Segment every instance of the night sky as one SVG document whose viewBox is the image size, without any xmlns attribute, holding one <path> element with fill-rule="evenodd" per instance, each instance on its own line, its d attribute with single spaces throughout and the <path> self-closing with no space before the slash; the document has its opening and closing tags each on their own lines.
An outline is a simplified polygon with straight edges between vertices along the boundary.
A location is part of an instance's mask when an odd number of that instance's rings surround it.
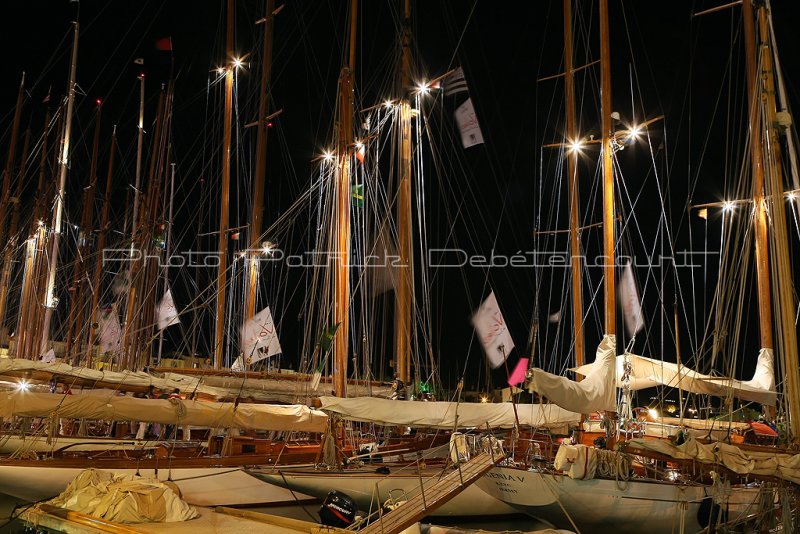
<svg viewBox="0 0 800 534">
<path fill-rule="evenodd" d="M 416 79 L 428 80 L 462 65 L 486 143 L 464 150 L 454 136 L 452 100 L 437 96 L 433 124 L 446 133 L 449 169 L 432 169 L 427 199 L 430 247 L 462 247 L 470 254 L 504 254 L 545 249 L 568 250 L 565 236 L 534 241 L 533 229 L 552 230 L 567 228 L 566 183 L 557 179 L 559 152 L 540 146 L 560 141 L 563 130 L 563 82 L 556 80 L 536 82 L 563 69 L 561 1 L 412 1 Z M 720 217 L 713 212 L 706 223 L 687 211 L 687 196 L 696 204 L 721 200 L 735 188 L 743 158 L 743 64 L 740 8 L 693 19 L 690 15 L 721 2 L 611 1 L 613 104 L 625 125 L 664 114 L 665 119 L 650 126 L 652 153 L 642 141 L 617 154 L 628 196 L 620 200 L 625 230 L 621 251 L 640 257 L 668 246 L 659 230 L 659 179 L 675 250 L 719 249 Z M 123 216 L 127 184 L 133 182 L 138 98 L 137 74 L 144 69 L 147 82 L 146 122 L 153 119 L 160 85 L 166 82 L 173 57 L 176 77 L 173 141 L 178 173 L 175 226 L 176 248 L 217 247 L 213 239 L 196 235 L 216 229 L 219 156 L 221 84 L 209 85 L 224 58 L 225 2 L 144 0 L 137 2 L 87 0 L 80 3 L 81 37 L 79 53 L 75 149 L 67 207 L 70 220 L 80 220 L 78 197 L 88 166 L 95 100 L 103 99 L 100 184 L 104 183 L 111 126 L 117 124 L 121 159 L 114 185 L 114 217 Z M 337 80 L 342 61 L 348 3 L 337 1 L 288 0 L 276 20 L 271 110 L 283 109 L 270 131 L 265 224 L 277 219 L 308 186 L 318 156 L 331 141 Z M 482 387 L 486 379 L 480 347 L 468 322 L 471 312 L 493 287 L 517 345 L 510 364 L 531 348 L 526 346 L 531 323 L 537 319 L 541 329 L 536 364 L 557 372 L 572 365 L 568 301 L 561 326 L 546 319 L 559 309 L 564 291 L 565 269 L 466 268 L 435 271 L 430 299 L 433 312 L 433 352 L 440 360 L 442 381 L 451 387 L 464 371 L 471 386 Z M 54 98 L 64 92 L 68 70 L 70 21 L 78 6 L 65 0 L 32 0 L 4 5 L 4 30 L 0 35 L 6 58 L 0 100 L 4 157 L 20 73 L 27 70 L 28 99 L 22 122 L 38 135 L 45 110 L 41 102 L 51 87 Z M 385 79 L 396 77 L 398 1 L 361 1 L 356 76 L 358 106 L 368 107 L 398 94 Z M 640 290 L 644 287 L 645 335 L 638 335 L 634 352 L 674 361 L 672 306 L 675 293 L 674 274 L 664 272 L 663 299 L 659 299 L 660 273 L 641 268 L 635 272 Z M 239 146 L 235 163 L 231 226 L 247 225 L 254 133 L 240 127 L 254 120 L 258 69 L 253 63 L 239 75 Z M 278 323 L 286 364 L 297 366 L 300 351 L 302 276 L 262 289 Z M 696 291 L 689 290 L 691 274 L 681 271 L 685 299 L 696 303 L 682 311 L 684 359 L 698 347 L 716 279 L 716 258 L 705 274 L 695 270 Z M 800 48 L 792 2 L 774 2 L 776 32 L 791 103 L 799 99 L 800 61 L 792 55 Z M 576 66 L 599 58 L 597 2 L 579 1 L 576 31 Z M 599 136 L 598 65 L 577 75 L 580 131 Z M 581 162 L 581 191 L 585 225 L 601 221 L 596 148 L 588 148 Z M 236 47 L 239 56 L 257 49 L 261 27 L 252 24 L 263 15 L 263 2 L 237 0 Z M 746 306 L 743 351 L 736 371 L 749 378 L 758 348 L 755 306 Z M 588 360 L 601 336 L 601 289 L 585 323 Z M 172 284 L 179 309 L 192 299 L 192 283 L 177 278 Z M 588 269 L 584 297 L 587 306 L 600 283 L 600 269 Z M 601 233 L 596 229 L 583 233 L 587 256 L 599 251 Z M 173 53 L 155 50 L 154 43 L 163 36 L 172 38 Z M 490 379 L 499 385 L 506 376 L 502 367 Z M 177 346 L 180 332 L 169 332 L 168 345 Z M 205 288 L 213 272 L 197 280 Z M 144 57 L 143 68 L 132 62 Z"/>
</svg>

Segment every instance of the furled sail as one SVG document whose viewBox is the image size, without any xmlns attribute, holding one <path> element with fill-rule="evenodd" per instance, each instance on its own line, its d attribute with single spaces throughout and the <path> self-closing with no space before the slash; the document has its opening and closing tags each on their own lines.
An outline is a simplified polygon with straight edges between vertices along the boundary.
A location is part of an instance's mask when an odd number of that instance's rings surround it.
<svg viewBox="0 0 800 534">
<path fill-rule="evenodd" d="M 676 445 L 664 440 L 655 440 L 633 439 L 626 444 L 626 448 L 630 451 L 651 451 L 677 459 L 690 459 L 711 465 L 722 465 L 733 472 L 743 475 L 751 475 L 771 477 L 786 480 L 796 484 L 800 483 L 800 454 L 785 454 L 774 451 L 764 451 L 744 450 L 739 447 L 721 442 L 706 444 L 690 439 L 680 445 Z"/>
<path fill-rule="evenodd" d="M 145 421 L 155 423 L 189 425 L 212 428 L 239 428 L 261 430 L 323 432 L 327 423 L 327 414 L 301 405 L 275 405 L 243 403 L 239 404 L 177 399 L 142 399 L 110 393 L 106 395 L 67 395 L 18 391 L 0 393 L 0 417 L 9 418 L 14 416 L 31 417 L 49 417 L 53 415 L 64 418 L 127 421 Z"/>
<path fill-rule="evenodd" d="M 317 396 L 308 390 L 309 376 L 297 374 L 280 374 L 265 378 L 244 378 L 240 376 L 216 376 L 212 374 L 180 374 L 178 369 L 158 376 L 140 371 L 112 371 L 73 366 L 57 362 L 47 363 L 39 361 L 15 358 L 0 358 L 0 388 L 4 379 L 14 379 L 12 383 L 18 383 L 18 379 L 24 378 L 47 382 L 56 376 L 71 384 L 75 393 L 79 392 L 75 387 L 82 386 L 97 388 L 144 390 L 151 385 L 162 391 L 171 391 L 176 388 L 184 392 L 195 392 L 200 395 L 221 399 L 239 397 L 246 397 L 261 401 L 294 403 L 299 395 Z M 373 395 L 388 397 L 391 391 L 389 386 L 373 384 L 370 388 Z M 364 384 L 351 384 L 348 391 L 354 395 L 368 395 L 368 387 Z"/>
<path fill-rule="evenodd" d="M 615 371 L 616 336 L 612 335 L 606 335 L 598 347 L 595 361 L 591 370 L 583 381 L 576 382 L 565 377 L 551 374 L 539 369 L 533 369 L 531 379 L 528 386 L 530 390 L 538 393 L 565 410 L 584 414 L 599 411 L 616 411 L 614 375 Z"/>
<path fill-rule="evenodd" d="M 474 403 L 397 401 L 367 397 L 345 398 L 320 396 L 321 409 L 339 414 L 345 419 L 382 424 L 444 429 L 485 427 L 494 428 L 512 428 L 516 422 L 513 405 L 509 403 Z M 552 429 L 565 428 L 568 424 L 580 422 L 580 414 L 570 412 L 552 404 L 521 404 L 516 407 L 521 426 Z"/>
<path fill-rule="evenodd" d="M 630 383 L 631 390 L 639 390 L 657 386 L 664 386 L 676 388 L 680 385 L 683 391 L 698 394 L 706 394 L 722 397 L 730 395 L 743 400 L 756 402 L 774 407 L 776 400 L 773 358 L 772 349 L 761 349 L 753 379 L 746 381 L 723 377 L 716 377 L 699 373 L 685 366 L 680 366 L 680 374 L 678 364 L 660 361 L 632 354 L 616 356 L 616 375 L 617 387 L 622 387 L 622 378 L 624 374 L 624 362 L 626 357 L 631 362 Z M 576 368 L 574 372 L 587 376 L 594 372 L 596 362 Z"/>
</svg>

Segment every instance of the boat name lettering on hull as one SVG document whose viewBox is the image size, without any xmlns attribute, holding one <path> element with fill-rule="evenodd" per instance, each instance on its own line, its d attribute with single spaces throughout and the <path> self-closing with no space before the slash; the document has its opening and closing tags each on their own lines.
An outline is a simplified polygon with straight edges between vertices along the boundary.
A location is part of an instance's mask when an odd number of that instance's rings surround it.
<svg viewBox="0 0 800 534">
<path fill-rule="evenodd" d="M 508 475 L 503 473 L 489 472 L 485 476 L 489 478 L 500 479 L 509 481 L 520 482 L 524 482 L 524 476 Z"/>
</svg>

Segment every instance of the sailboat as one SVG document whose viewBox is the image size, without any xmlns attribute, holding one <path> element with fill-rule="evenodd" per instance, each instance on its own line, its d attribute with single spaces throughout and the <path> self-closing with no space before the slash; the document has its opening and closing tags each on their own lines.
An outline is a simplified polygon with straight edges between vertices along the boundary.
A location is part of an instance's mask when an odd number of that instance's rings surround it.
<svg viewBox="0 0 800 534">
<path fill-rule="evenodd" d="M 30 247 L 39 253 L 35 256 L 23 300 L 33 319 L 20 315 L 16 349 L 19 357 L 0 361 L 0 374 L 14 393 L 4 394 L 0 403 L 8 427 L 0 445 L 9 456 L 0 459 L 0 468 L 9 484 L 0 491 L 27 500 L 38 500 L 62 489 L 80 469 L 92 465 L 116 471 L 144 472 L 188 483 L 183 487 L 186 498 L 196 504 L 251 504 L 294 499 L 293 495 L 242 473 L 242 465 L 315 463 L 323 453 L 319 434 L 325 434 L 327 417 L 296 402 L 322 393 L 329 384 L 348 385 L 353 394 L 389 395 L 387 385 L 371 380 L 348 380 L 344 371 L 319 381 L 320 387 L 310 388 L 310 375 L 226 371 L 228 337 L 225 319 L 228 269 L 220 262 L 216 290 L 215 372 L 204 368 L 182 373 L 170 368 L 138 370 L 155 359 L 155 339 L 180 321 L 168 284 L 164 283 L 160 301 L 156 297 L 162 273 L 145 259 L 152 256 L 169 255 L 171 216 L 166 221 L 158 211 L 159 199 L 166 197 L 168 177 L 174 191 L 175 170 L 169 142 L 173 94 L 172 82 L 160 93 L 148 178 L 143 179 L 144 75 L 137 76 L 140 93 L 136 171 L 130 239 L 117 251 L 126 256 L 126 266 L 112 290 L 119 301 L 98 311 L 106 249 L 101 245 L 108 229 L 108 202 L 117 137 L 114 133 L 101 226 L 99 251 L 90 289 L 93 298 L 84 298 L 70 309 L 67 355 L 70 363 L 36 358 L 52 351 L 49 340 L 58 291 L 56 280 L 60 221 L 68 166 L 70 121 L 76 93 L 77 47 L 80 26 L 74 24 L 68 101 L 61 155 L 55 231 L 37 223 Z M 239 367 L 244 368 L 281 351 L 269 307 L 255 314 L 256 290 L 251 288 L 250 308 L 241 331 Z M 232 53 L 232 2 L 228 2 L 228 63 L 218 74 L 225 87 L 223 186 L 230 181 L 233 78 L 243 62 Z M 138 422 L 183 427 L 183 442 L 170 435 L 141 440 L 125 437 L 124 424 Z M 387 454 L 415 452 L 442 438 L 414 439 L 399 437 L 389 439 L 376 450 Z M 82 255 L 75 264 L 74 293 L 80 296 L 84 282 L 89 279 L 87 236 L 81 242 Z M 96 133 L 89 187 L 84 195 L 85 210 L 92 211 L 98 146 Z M 225 201 L 220 214 L 220 258 L 227 258 L 229 233 Z M 270 0 L 266 3 L 264 56 L 271 45 L 272 20 L 279 10 Z M 180 391 L 188 398 L 133 399 L 123 393 L 147 394 L 155 388 L 164 393 Z M 82 421 L 80 436 L 59 434 L 59 419 Z M 50 305 L 41 318 L 36 303 L 39 280 L 47 280 L 45 298 Z M 217 417 L 224 412 L 230 414 L 262 413 L 268 419 L 258 422 Z M 269 415 L 293 409 L 303 417 L 282 422 Z M 188 440 L 187 426 L 198 426 L 207 440 Z M 232 431 L 240 428 L 272 435 L 238 436 Z M 102 367 L 92 368 L 101 359 L 95 347 L 97 341 L 106 351 Z M 259 131 L 266 128 L 265 106 L 261 107 Z M 218 414 L 191 422 L 193 414 L 210 412 Z M 242 401 L 291 402 L 288 407 Z M 304 426 L 301 420 L 309 415 L 315 420 L 313 426 Z M 254 225 L 252 242 L 261 241 L 261 234 Z M 155 407 L 160 403 L 166 412 L 156 417 Z M 45 242 L 53 248 L 48 256 L 42 253 Z M 341 447 L 343 455 L 352 452 L 351 444 Z M 260 218 L 260 206 L 253 206 L 254 218 Z M 353 439 L 353 447 L 369 440 Z M 99 131 L 99 102 L 95 132 Z M 84 432 L 85 427 L 94 425 L 94 432 Z M 267 98 L 262 82 L 262 101 Z M 263 185 L 263 175 L 254 181 Z M 115 422 L 110 428 L 100 422 Z"/>
<path fill-rule="evenodd" d="M 618 357 L 615 346 L 614 264 L 604 266 L 606 335 L 593 364 L 581 365 L 575 370 L 586 377 L 579 383 L 535 369 L 529 371 L 529 387 L 561 407 L 585 413 L 605 411 L 604 426 L 582 424 L 585 435 L 576 446 L 562 445 L 552 466 L 529 468 L 518 466 L 499 467 L 479 484 L 487 493 L 523 511 L 554 524 L 586 531 L 640 532 L 643 526 L 654 532 L 693 532 L 707 528 L 736 528 L 747 523 L 773 529 L 775 522 L 775 502 L 783 504 L 783 530 L 791 530 L 791 505 L 776 490 L 792 482 L 797 473 L 782 467 L 798 460 L 791 448 L 748 446 L 735 438 L 739 424 L 724 414 L 717 420 L 684 419 L 683 395 L 679 393 L 680 416 L 668 420 L 657 414 L 643 419 L 630 417 L 630 391 L 657 386 L 672 387 L 688 393 L 759 402 L 768 408 L 776 403 L 772 328 L 768 287 L 792 287 L 792 278 L 788 267 L 784 207 L 785 194 L 779 166 L 772 63 L 775 52 L 769 25 L 769 2 L 756 6 L 747 0 L 742 5 L 748 65 L 748 104 L 750 116 L 750 156 L 753 167 L 753 220 L 758 262 L 767 257 L 766 210 L 773 214 L 771 230 L 775 235 L 769 255 L 784 263 L 774 269 L 772 283 L 765 263 L 756 266 L 759 276 L 759 301 L 762 346 L 754 376 L 750 381 L 699 373 L 680 363 L 672 364 L 631 354 L 628 349 Z M 615 131 L 611 121 L 607 1 L 600 1 L 603 141 L 605 258 L 618 257 L 615 247 L 612 160 Z M 776 289 L 777 330 L 782 340 L 786 412 L 790 421 L 796 421 L 792 387 L 797 380 L 796 335 L 792 300 Z M 570 0 L 565 0 L 565 38 L 569 38 L 572 21 Z M 571 48 L 567 47 L 566 80 L 572 79 Z M 615 450 L 605 449 L 606 441 L 616 443 Z M 617 386 L 623 393 L 619 404 L 616 397 Z M 591 443 L 596 436 L 603 440 L 601 445 Z M 761 54 L 755 60 L 755 42 Z M 733 457 L 745 462 L 734 466 Z M 772 467 L 761 464 L 768 457 Z"/>
</svg>

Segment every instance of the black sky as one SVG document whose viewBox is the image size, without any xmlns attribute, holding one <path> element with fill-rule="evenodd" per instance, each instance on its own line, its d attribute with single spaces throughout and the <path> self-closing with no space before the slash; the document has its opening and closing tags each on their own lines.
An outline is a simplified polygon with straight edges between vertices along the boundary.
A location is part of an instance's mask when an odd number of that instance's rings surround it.
<svg viewBox="0 0 800 534">
<path fill-rule="evenodd" d="M 463 212 L 455 221 L 433 214 L 437 229 L 432 246 L 445 242 L 450 227 L 469 253 L 533 251 L 532 231 L 553 196 L 554 154 L 540 151 L 540 145 L 559 140 L 563 113 L 560 81 L 536 82 L 560 71 L 563 59 L 561 1 L 429 1 L 413 3 L 418 79 L 429 79 L 459 65 L 464 68 L 486 142 L 485 146 L 456 151 L 465 163 Z M 740 145 L 725 141 L 728 111 L 720 90 L 725 74 L 743 74 L 739 33 L 739 8 L 693 20 L 690 14 L 720 3 L 716 2 L 611 1 L 613 100 L 624 121 L 662 115 L 666 118 L 651 129 L 677 249 L 690 249 L 689 224 L 694 225 L 695 239 L 704 229 L 686 213 L 689 182 L 698 179 L 692 202 L 719 201 L 731 186 L 730 169 Z M 78 104 L 73 176 L 87 167 L 94 100 L 103 99 L 104 147 L 112 124 L 117 124 L 123 161 L 115 191 L 115 211 L 122 214 L 126 181 L 132 180 L 135 148 L 138 67 L 132 61 L 142 56 L 148 85 L 147 114 L 153 117 L 159 85 L 166 82 L 171 55 L 154 49 L 156 39 L 171 36 L 177 77 L 174 134 L 180 174 L 179 193 L 184 198 L 176 222 L 186 236 L 201 218 L 206 230 L 216 224 L 216 207 L 196 204 L 203 191 L 214 191 L 215 163 L 202 163 L 216 153 L 207 148 L 205 157 L 196 142 L 219 95 L 206 89 L 214 67 L 224 60 L 224 2 L 207 0 L 193 2 L 149 0 L 139 2 L 86 0 L 80 3 L 81 37 L 77 82 L 84 93 Z M 337 73 L 341 65 L 346 12 L 345 1 L 288 0 L 276 22 L 272 108 L 285 110 L 275 124 L 283 141 L 270 145 L 270 153 L 279 163 L 268 171 L 266 221 L 274 220 L 308 183 L 314 159 L 331 138 Z M 45 94 L 61 95 L 66 85 L 69 23 L 78 5 L 64 0 L 7 2 L 0 40 L 6 56 L 0 102 L 4 147 L 7 139 L 19 75 L 25 69 L 30 96 L 24 124 L 39 132 Z M 439 272 L 434 297 L 435 349 L 445 363 L 441 378 L 452 384 L 467 361 L 470 377 L 477 379 L 483 361 L 467 318 L 491 286 L 495 289 L 519 349 L 524 349 L 534 308 L 535 280 L 531 269 L 468 269 L 459 273 Z M 362 105 L 371 105 L 389 97 L 377 80 L 386 75 L 395 56 L 395 22 L 400 1 L 362 1 L 356 79 Z M 618 156 L 631 192 L 642 194 L 635 210 L 651 247 L 656 238 L 657 198 L 647 148 L 633 145 Z M 774 2 L 775 22 L 790 96 L 797 103 L 800 67 L 796 9 L 788 2 Z M 565 335 L 543 325 L 559 303 L 563 273 L 547 273 L 538 302 L 545 338 L 545 364 L 555 368 L 552 344 Z M 237 50 L 241 55 L 251 51 L 256 41 L 254 21 L 262 16 L 262 1 L 237 0 Z M 671 343 L 661 344 L 658 294 L 652 286 L 645 294 L 646 312 L 654 329 L 636 347 L 647 354 L 674 352 Z M 600 73 L 595 66 L 578 79 L 584 95 L 581 125 L 586 133 L 598 132 L 597 97 L 591 93 Z M 587 222 L 596 222 L 599 214 L 590 154 L 582 187 Z M 586 30 L 575 54 L 578 63 L 599 58 L 596 30 Z M 284 294 L 283 338 L 297 337 L 296 308 Z M 597 3 L 580 1 L 580 26 L 593 29 L 597 22 Z M 593 347 L 601 334 L 594 314 L 590 314 L 586 344 Z M 455 205 L 457 195 L 440 190 L 428 203 Z M 231 224 L 247 222 L 245 193 Z M 565 227 L 564 211 L 560 218 L 540 221 L 553 229 Z M 251 121 L 252 106 L 241 104 L 242 123 Z M 301 343 L 286 339 L 285 352 L 297 354 Z M 671 304 L 674 284 L 667 278 L 665 291 Z M 585 238 L 589 250 L 597 245 L 597 234 Z M 705 311 L 687 320 L 702 325 Z M 709 241 L 719 235 L 710 218 Z M 565 241 L 553 241 L 552 246 L 565 248 Z M 241 75 L 256 78 L 255 68 Z M 244 181 L 246 162 L 237 179 Z"/>
</svg>

